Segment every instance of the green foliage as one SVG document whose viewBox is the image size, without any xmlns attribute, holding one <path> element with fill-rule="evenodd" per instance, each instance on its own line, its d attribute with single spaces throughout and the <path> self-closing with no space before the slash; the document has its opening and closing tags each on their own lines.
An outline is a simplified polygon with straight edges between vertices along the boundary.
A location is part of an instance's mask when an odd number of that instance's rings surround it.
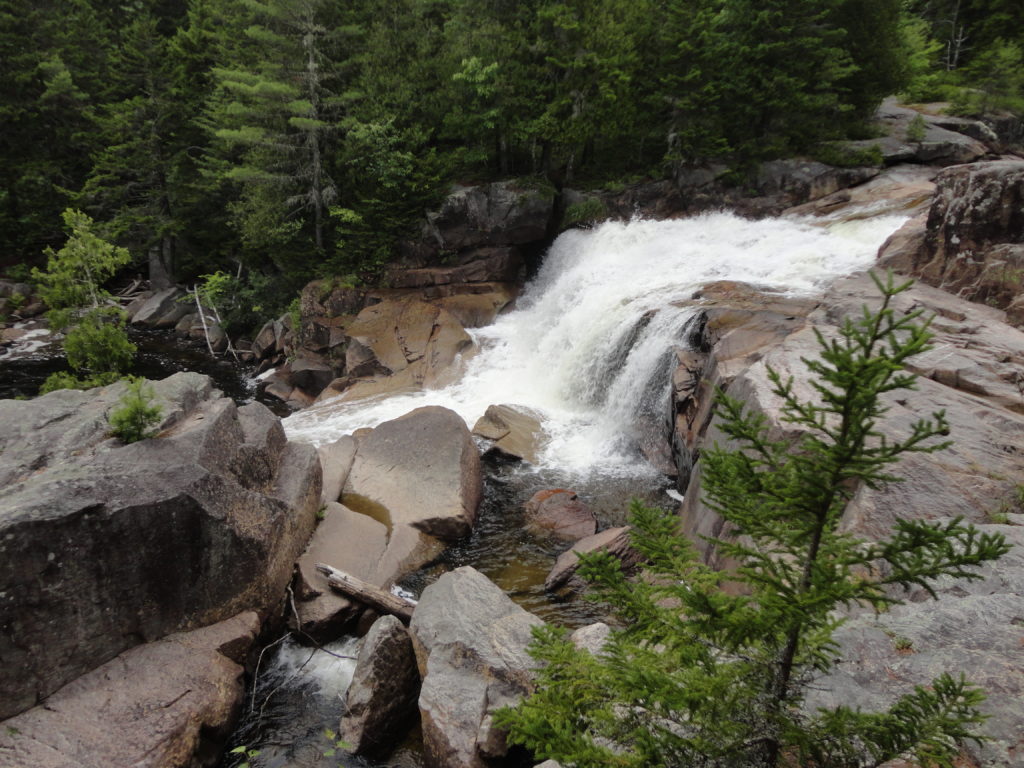
<svg viewBox="0 0 1024 768">
<path fill-rule="evenodd" d="M 1024 115 L 1024 48 L 1021 43 L 1012 42 L 999 38 L 976 56 L 967 69 L 969 87 L 963 88 L 954 102 L 953 111 L 959 114 L 984 115 L 1005 109 Z"/>
<path fill-rule="evenodd" d="M 128 377 L 126 384 L 126 391 L 120 400 L 118 407 L 111 412 L 108 419 L 111 428 L 110 434 L 128 444 L 152 437 L 155 433 L 154 428 L 162 419 L 162 408 L 153 402 L 154 394 L 153 390 L 146 380 L 140 377 Z"/>
<path fill-rule="evenodd" d="M 819 335 L 820 358 L 806 360 L 818 402 L 800 400 L 793 381 L 770 370 L 774 393 L 782 402 L 782 420 L 803 433 L 796 443 L 770 438 L 765 417 L 722 394 L 717 402 L 721 428 L 733 448 L 714 447 L 702 454 L 702 482 L 708 506 L 726 519 L 731 538 L 712 540 L 721 555 L 738 565 L 731 574 L 716 573 L 700 562 L 673 514 L 632 504 L 633 545 L 648 562 L 646 577 L 630 582 L 607 552 L 582 557 L 581 574 L 593 583 L 595 597 L 611 605 L 624 625 L 597 656 L 576 649 L 562 630 L 545 627 L 536 632 L 532 653 L 542 664 L 536 692 L 515 710 L 502 710 L 497 719 L 514 741 L 563 764 L 625 766 L 681 765 L 697 767 L 812 765 L 846 768 L 877 765 L 898 757 L 911 757 L 926 766 L 953 766 L 962 739 L 974 738 L 983 693 L 963 679 L 946 675 L 899 698 L 887 711 L 874 713 L 844 706 L 812 712 L 802 705 L 816 680 L 837 664 L 838 608 L 865 605 L 880 610 L 900 601 L 896 591 L 918 585 L 934 595 L 930 582 L 941 577 L 980 579 L 974 567 L 1003 555 L 1009 548 L 1001 535 L 982 533 L 958 519 L 945 522 L 900 519 L 889 539 L 870 543 L 838 530 L 845 506 L 859 485 L 877 488 L 896 479 L 888 469 L 903 453 L 929 453 L 948 445 L 934 441 L 949 431 L 941 412 L 915 422 L 905 436 L 890 439 L 878 430 L 885 393 L 913 388 L 913 377 L 903 372 L 904 361 L 927 348 L 929 335 L 918 310 L 899 316 L 890 303 L 909 283 L 896 285 L 891 277 L 878 285 L 884 297 L 880 309 L 846 321 L 835 339 Z"/>
<path fill-rule="evenodd" d="M 814 148 L 813 153 L 814 158 L 820 162 L 830 165 L 843 168 L 872 166 L 877 167 L 884 165 L 884 156 L 880 146 L 876 144 L 861 148 L 852 148 L 842 143 L 825 143 Z"/>
<path fill-rule="evenodd" d="M 592 197 L 567 207 L 563 216 L 563 225 L 572 226 L 583 224 L 591 224 L 599 220 L 607 214 L 606 207 L 600 198 Z"/>
<path fill-rule="evenodd" d="M 926 124 L 922 115 L 918 112 L 907 126 L 906 135 L 906 140 L 915 143 L 920 143 L 924 141 L 927 129 Z"/>
<path fill-rule="evenodd" d="M 124 313 L 117 308 L 102 308 L 88 311 L 65 333 L 64 348 L 69 365 L 76 371 L 89 371 L 95 373 L 122 373 L 131 367 L 137 348 L 127 337 Z"/>
<path fill-rule="evenodd" d="M 234 768 L 251 768 L 251 762 L 262 753 L 259 750 L 242 745 L 229 750 L 228 755 L 238 755 L 243 760 Z"/>
<path fill-rule="evenodd" d="M 74 389 L 83 390 L 113 384 L 121 378 L 117 372 L 107 372 L 84 376 L 78 376 L 69 372 L 56 372 L 47 377 L 40 388 L 39 394 L 44 395 L 50 392 L 62 389 Z"/>
<path fill-rule="evenodd" d="M 58 252 L 48 247 L 45 252 L 48 259 L 46 271 L 33 268 L 32 275 L 43 301 L 52 309 L 87 307 L 97 308 L 110 296 L 102 288 L 104 283 L 131 260 L 129 252 L 106 241 L 97 234 L 93 220 L 87 215 L 78 210 L 66 209 L 62 216 L 68 235 L 67 241 Z"/>
</svg>

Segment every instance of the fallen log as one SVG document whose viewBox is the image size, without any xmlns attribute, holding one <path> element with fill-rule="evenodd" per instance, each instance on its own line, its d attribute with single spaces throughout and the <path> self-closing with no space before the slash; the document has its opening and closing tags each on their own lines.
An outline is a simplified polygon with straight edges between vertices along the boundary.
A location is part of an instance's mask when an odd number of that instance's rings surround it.
<svg viewBox="0 0 1024 768">
<path fill-rule="evenodd" d="M 316 563 L 315 569 L 326 576 L 331 587 L 348 597 L 382 612 L 396 616 L 407 625 L 411 619 L 415 603 L 381 589 L 345 572 L 323 563 Z"/>
</svg>

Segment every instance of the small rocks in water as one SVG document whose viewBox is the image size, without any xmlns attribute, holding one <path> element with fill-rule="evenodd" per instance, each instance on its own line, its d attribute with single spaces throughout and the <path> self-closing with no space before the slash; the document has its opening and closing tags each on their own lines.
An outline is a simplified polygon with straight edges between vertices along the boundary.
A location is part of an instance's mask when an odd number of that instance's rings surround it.
<svg viewBox="0 0 1024 768">
<path fill-rule="evenodd" d="M 524 504 L 526 516 L 526 529 L 534 533 L 549 533 L 564 540 L 575 541 L 593 535 L 597 529 L 597 521 L 593 512 L 578 496 L 574 491 L 563 489 L 540 490 Z"/>
<path fill-rule="evenodd" d="M 580 564 L 578 554 L 605 550 L 620 560 L 624 571 L 631 572 L 641 561 L 641 556 L 631 547 L 629 533 L 632 527 L 624 526 L 606 530 L 576 542 L 569 550 L 560 555 L 545 581 L 545 588 L 551 592 L 566 587 L 576 588 L 582 586 L 582 582 L 574 576 Z"/>
<path fill-rule="evenodd" d="M 340 737 L 351 745 L 353 753 L 383 756 L 396 745 L 395 735 L 415 711 L 420 688 L 420 678 L 409 633 L 399 620 L 392 616 L 383 616 L 375 622 L 364 640 L 360 650 L 353 678 L 346 697 L 346 710 L 340 724 Z"/>
</svg>

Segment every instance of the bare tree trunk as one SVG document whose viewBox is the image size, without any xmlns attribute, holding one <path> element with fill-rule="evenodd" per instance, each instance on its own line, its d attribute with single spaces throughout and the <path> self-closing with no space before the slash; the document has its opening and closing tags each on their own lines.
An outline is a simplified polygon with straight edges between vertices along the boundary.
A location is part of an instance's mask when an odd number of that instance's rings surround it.
<svg viewBox="0 0 1024 768">
<path fill-rule="evenodd" d="M 327 577 L 331 587 L 351 598 L 375 609 L 395 616 L 408 625 L 411 619 L 415 604 L 390 593 L 349 574 L 322 563 L 316 563 L 315 568 Z"/>
</svg>

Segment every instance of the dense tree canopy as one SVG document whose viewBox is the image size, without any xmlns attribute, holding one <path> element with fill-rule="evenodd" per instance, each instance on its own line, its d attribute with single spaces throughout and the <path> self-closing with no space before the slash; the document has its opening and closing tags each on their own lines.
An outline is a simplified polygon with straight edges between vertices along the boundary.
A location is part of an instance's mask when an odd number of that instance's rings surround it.
<svg viewBox="0 0 1024 768">
<path fill-rule="evenodd" d="M 130 249 L 137 262 L 155 258 L 180 279 L 216 271 L 241 272 L 252 304 L 288 303 L 286 292 L 316 274 L 335 273 L 366 277 L 391 256 L 394 242 L 450 182 L 542 174 L 554 183 L 590 184 L 669 173 L 680 163 L 721 161 L 744 173 L 770 157 L 812 151 L 818 142 L 857 134 L 881 97 L 905 88 L 914 99 L 953 99 L 963 112 L 1021 106 L 1024 9 L 1017 0 L 398 0 L 384 5 L 363 0 L 141 0 L 117 9 L 95 0 L 2 0 L 0 15 L 0 265 L 39 263 L 44 246 L 61 243 L 60 212 L 70 204 L 92 215 L 107 236 Z"/>
</svg>

